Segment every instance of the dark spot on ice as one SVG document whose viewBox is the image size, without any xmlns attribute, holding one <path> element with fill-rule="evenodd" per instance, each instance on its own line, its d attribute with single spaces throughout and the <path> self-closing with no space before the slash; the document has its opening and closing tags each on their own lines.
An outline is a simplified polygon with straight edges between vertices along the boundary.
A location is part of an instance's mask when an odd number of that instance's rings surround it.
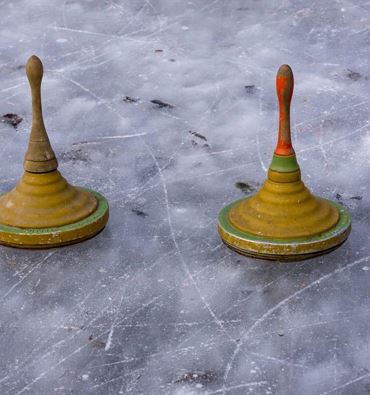
<svg viewBox="0 0 370 395">
<path fill-rule="evenodd" d="M 247 94 L 254 94 L 256 90 L 256 89 L 255 85 L 245 85 L 245 87 L 244 87 L 246 91 Z"/>
<path fill-rule="evenodd" d="M 155 52 L 156 53 L 160 53 L 165 52 L 161 49 L 155 49 L 154 53 Z"/>
<path fill-rule="evenodd" d="M 348 78 L 354 81 L 358 81 L 358 80 L 363 77 L 362 76 L 360 73 L 352 71 L 353 70 L 348 69 L 348 73 L 346 75 Z"/>
<path fill-rule="evenodd" d="M 200 372 L 192 372 L 184 373 L 180 378 L 175 381 L 175 383 L 198 383 L 202 384 L 209 383 L 213 382 L 217 377 L 215 373 L 208 371 L 203 372 L 199 371 Z"/>
<path fill-rule="evenodd" d="M 79 149 L 74 149 L 65 152 L 60 155 L 60 158 L 62 162 L 70 162 L 74 163 L 79 162 L 90 163 L 91 161 L 89 154 L 82 149 L 81 148 Z"/>
<path fill-rule="evenodd" d="M 98 348 L 105 348 L 106 344 L 106 343 L 98 339 L 96 339 L 91 342 L 93 346 L 93 347 Z"/>
<path fill-rule="evenodd" d="M 139 209 L 136 209 L 134 208 L 130 210 L 132 211 L 132 212 L 139 216 L 144 218 L 145 217 L 149 216 L 148 215 L 147 213 Z"/>
<path fill-rule="evenodd" d="M 123 99 L 124 102 L 131 103 L 135 103 L 139 101 L 139 99 L 138 98 L 134 98 L 129 96 L 125 96 Z"/>
<path fill-rule="evenodd" d="M 282 337 L 283 335 L 284 337 L 284 333 L 278 333 L 278 336 Z"/>
<path fill-rule="evenodd" d="M 139 176 L 142 181 L 146 181 L 154 177 L 158 172 L 158 168 L 154 164 L 152 165 L 147 167 L 143 169 L 140 173 L 141 173 Z"/>
<path fill-rule="evenodd" d="M 25 69 L 25 65 L 19 65 L 15 68 L 18 70 L 22 70 Z"/>
<path fill-rule="evenodd" d="M 335 196 L 336 200 L 341 201 L 343 205 L 343 200 L 355 200 L 360 201 L 364 198 L 362 196 L 358 195 L 353 196 L 349 197 L 345 197 L 345 199 L 341 194 L 337 193 Z"/>
<path fill-rule="evenodd" d="M 96 348 L 104 348 L 106 344 L 102 341 L 99 339 L 94 339 L 93 335 L 90 335 L 89 338 L 88 338 L 91 343 L 92 346 Z"/>
<path fill-rule="evenodd" d="M 202 140 L 207 141 L 206 137 L 195 132 L 189 131 L 190 134 L 193 135 L 198 138 Z M 202 144 L 201 148 L 205 149 L 205 150 L 209 151 L 211 147 L 210 146 L 208 143 L 203 143 L 205 144 Z M 195 141 L 197 140 L 192 139 L 191 141 L 191 145 L 192 143 L 193 147 L 197 147 L 199 146 L 199 142 Z"/>
<path fill-rule="evenodd" d="M 161 100 L 157 99 L 153 99 L 152 101 L 151 99 L 151 103 L 155 104 L 159 108 L 167 108 L 171 109 L 175 107 L 174 106 L 168 103 L 164 102 Z"/>
<path fill-rule="evenodd" d="M 22 122 L 23 118 L 16 114 L 10 113 L 8 113 L 1 116 L 0 119 L 1 122 L 6 123 L 14 127 L 15 129 L 18 125 L 18 124 Z"/>
<path fill-rule="evenodd" d="M 176 62 L 176 60 L 172 58 L 168 60 L 171 62 Z"/>
<path fill-rule="evenodd" d="M 254 186 L 253 186 L 245 182 L 239 182 L 239 181 L 235 183 L 235 187 L 239 189 L 245 194 L 249 194 L 257 190 L 256 189 Z"/>
<path fill-rule="evenodd" d="M 194 131 L 189 130 L 188 133 L 196 137 L 205 141 L 207 141 L 207 138 L 205 136 Z"/>
<path fill-rule="evenodd" d="M 245 289 L 247 290 L 242 290 L 241 292 L 244 296 L 248 296 L 254 292 L 253 290 Z"/>
</svg>

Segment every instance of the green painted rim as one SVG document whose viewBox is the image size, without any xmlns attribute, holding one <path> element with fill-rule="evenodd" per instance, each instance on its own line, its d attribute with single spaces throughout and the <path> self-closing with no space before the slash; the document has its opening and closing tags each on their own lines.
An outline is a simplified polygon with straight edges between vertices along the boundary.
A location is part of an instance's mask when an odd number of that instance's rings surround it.
<svg viewBox="0 0 370 395">
<path fill-rule="evenodd" d="M 321 234 L 310 237 L 292 238 L 277 239 L 264 237 L 255 235 L 248 232 L 242 232 L 231 225 L 228 218 L 231 208 L 243 201 L 252 198 L 252 195 L 251 197 L 240 199 L 224 207 L 220 212 L 218 218 L 219 226 L 226 232 L 240 239 L 254 242 L 257 244 L 282 245 L 301 245 L 324 241 L 332 238 L 344 232 L 350 227 L 351 221 L 349 212 L 342 206 L 328 199 L 323 199 L 333 205 L 339 210 L 340 216 L 339 220 L 336 226 Z"/>
<path fill-rule="evenodd" d="M 230 244 L 225 243 L 229 248 L 242 255 L 256 259 L 260 259 L 264 260 L 284 262 L 291 262 L 305 260 L 309 259 L 329 253 L 340 247 L 346 240 L 346 237 L 338 243 L 332 246 L 327 249 L 317 249 L 316 251 L 303 253 L 297 253 L 288 255 L 284 254 L 278 254 L 280 253 L 274 254 L 262 253 L 250 250 L 246 250 L 238 248 Z"/>
<path fill-rule="evenodd" d="M 96 210 L 91 214 L 87 217 L 77 222 L 70 224 L 64 225 L 59 227 L 45 228 L 24 228 L 14 227 L 2 224 L 0 224 L 0 232 L 5 232 L 10 234 L 23 235 L 43 235 L 63 233 L 69 231 L 77 230 L 96 222 L 105 215 L 109 209 L 108 202 L 104 196 L 97 192 L 86 188 L 80 188 L 92 194 L 96 198 L 98 202 L 98 206 Z"/>
<path fill-rule="evenodd" d="M 292 155 L 286 156 L 274 154 L 269 168 L 274 171 L 283 173 L 292 172 L 299 170 L 300 170 L 298 163 L 296 159 L 296 154 Z"/>
</svg>

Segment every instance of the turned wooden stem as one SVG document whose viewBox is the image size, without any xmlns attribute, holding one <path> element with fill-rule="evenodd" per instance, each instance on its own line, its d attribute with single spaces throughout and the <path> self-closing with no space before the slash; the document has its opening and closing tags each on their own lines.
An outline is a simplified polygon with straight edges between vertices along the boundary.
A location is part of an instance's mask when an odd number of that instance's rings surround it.
<svg viewBox="0 0 370 395">
<path fill-rule="evenodd" d="M 290 105 L 293 92 L 294 82 L 293 74 L 291 68 L 287 65 L 282 65 L 279 69 L 276 78 L 276 87 L 279 105 L 279 128 L 277 145 L 275 150 L 275 154 L 280 155 L 293 155 L 294 151 L 291 140 L 290 119 Z"/>
<path fill-rule="evenodd" d="M 45 141 L 47 137 L 42 115 L 41 94 L 41 83 L 43 75 L 43 66 L 39 58 L 34 55 L 28 60 L 26 67 L 27 78 L 28 78 L 31 89 L 32 101 L 32 124 L 31 137 L 33 141 Z"/>
<path fill-rule="evenodd" d="M 37 56 L 33 55 L 28 59 L 26 66 L 26 73 L 31 88 L 32 102 L 32 125 L 28 149 L 25 157 L 24 168 L 27 171 L 35 173 L 42 173 L 52 171 L 57 169 L 58 165 L 54 152 L 52 148 L 45 128 L 42 114 L 41 95 L 41 83 L 43 75 L 43 66 L 41 61 Z"/>
</svg>

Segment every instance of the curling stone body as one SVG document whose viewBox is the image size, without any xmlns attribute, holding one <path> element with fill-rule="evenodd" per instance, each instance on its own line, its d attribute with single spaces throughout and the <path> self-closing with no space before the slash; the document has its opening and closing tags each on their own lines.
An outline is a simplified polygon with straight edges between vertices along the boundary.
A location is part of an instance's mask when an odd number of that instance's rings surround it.
<svg viewBox="0 0 370 395">
<path fill-rule="evenodd" d="M 293 76 L 289 67 L 285 65 L 279 69 L 277 77 L 277 90 L 280 111 L 278 141 L 273 158 L 268 171 L 268 178 L 256 195 L 233 203 L 225 207 L 219 214 L 218 230 L 223 241 L 231 248 L 242 254 L 259 258 L 275 260 L 296 260 L 305 259 L 326 253 L 336 248 L 345 241 L 350 232 L 350 217 L 346 209 L 334 202 L 312 195 L 301 180 L 301 172 L 291 143 L 289 109 L 293 88 Z"/>
<path fill-rule="evenodd" d="M 61 226 L 77 222 L 91 214 L 96 210 L 98 204 L 96 199 L 91 193 L 79 188 L 70 186 L 57 169 L 51 172 L 40 174 L 25 172 L 15 188 L 7 194 L 0 196 L 0 223 L 3 224 L 23 228 L 45 228 Z"/>
<path fill-rule="evenodd" d="M 32 56 L 27 63 L 26 70 L 32 93 L 32 126 L 29 143 L 24 162 L 24 174 L 13 190 L 0 196 L 0 244 L 23 248 L 42 248 L 53 247 L 76 243 L 94 236 L 104 228 L 108 220 L 109 214 L 109 208 L 106 199 L 95 191 L 70 185 L 57 169 L 58 163 L 51 145 L 43 122 L 41 102 L 41 83 L 43 72 L 43 67 L 41 62 L 36 56 Z"/>
<path fill-rule="evenodd" d="M 78 188 L 90 194 L 97 200 L 97 208 L 88 216 L 76 222 L 60 226 L 44 228 L 24 228 L 0 224 L 0 244 L 19 248 L 34 249 L 40 249 L 64 246 L 74 244 L 89 239 L 93 237 L 103 230 L 109 218 L 109 208 L 107 200 L 100 194 L 93 190 Z"/>
<path fill-rule="evenodd" d="M 337 224 L 339 217 L 339 213 L 336 207 L 325 200 L 312 195 L 301 180 L 299 171 L 291 173 L 281 173 L 269 170 L 268 178 L 258 193 L 249 199 L 243 200 L 237 204 L 230 210 L 229 217 L 231 225 L 240 230 L 260 236 L 275 238 L 291 238 L 308 237 L 323 233 Z M 290 178 L 286 183 L 286 176 Z"/>
<path fill-rule="evenodd" d="M 338 204 L 337 208 L 340 214 L 340 220 L 335 227 L 319 235 L 310 237 L 286 239 L 257 236 L 254 234 L 239 230 L 230 225 L 228 217 L 229 211 L 233 206 L 232 204 L 225 207 L 220 213 L 218 219 L 218 231 L 224 243 L 231 249 L 242 255 L 254 258 L 276 261 L 295 261 L 308 259 L 328 253 L 334 250 L 344 243 L 351 231 L 351 221 L 348 211 Z"/>
</svg>

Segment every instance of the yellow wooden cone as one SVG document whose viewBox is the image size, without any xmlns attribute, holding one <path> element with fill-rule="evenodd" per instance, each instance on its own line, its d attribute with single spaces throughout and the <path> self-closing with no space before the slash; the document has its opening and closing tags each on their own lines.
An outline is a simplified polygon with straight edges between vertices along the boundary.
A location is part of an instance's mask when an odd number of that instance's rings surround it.
<svg viewBox="0 0 370 395">
<path fill-rule="evenodd" d="M 341 206 L 331 201 L 312 195 L 301 180 L 301 174 L 291 142 L 290 123 L 290 103 L 294 86 L 293 74 L 289 66 L 283 64 L 278 71 L 276 85 L 279 104 L 279 126 L 278 141 L 268 173 L 268 178 L 261 189 L 256 195 L 233 203 L 220 211 L 218 228 L 222 239 L 231 248 L 243 254 L 261 258 L 277 260 L 292 260 L 303 259 L 329 252 L 345 241 L 350 231 L 350 218 L 348 212 Z"/>
<path fill-rule="evenodd" d="M 90 190 L 72 186 L 65 180 L 57 169 L 58 163 L 51 145 L 43 122 L 41 100 L 41 82 L 43 74 L 43 67 L 39 57 L 33 56 L 27 61 L 26 70 L 32 93 L 32 126 L 28 149 L 25 156 L 24 165 L 24 174 L 13 190 L 0 196 L 0 243 L 23 248 L 39 248 L 52 247 L 74 243 L 84 240 L 93 236 L 103 229 L 107 222 L 109 214 L 108 204 L 105 198 L 96 192 Z"/>
</svg>

